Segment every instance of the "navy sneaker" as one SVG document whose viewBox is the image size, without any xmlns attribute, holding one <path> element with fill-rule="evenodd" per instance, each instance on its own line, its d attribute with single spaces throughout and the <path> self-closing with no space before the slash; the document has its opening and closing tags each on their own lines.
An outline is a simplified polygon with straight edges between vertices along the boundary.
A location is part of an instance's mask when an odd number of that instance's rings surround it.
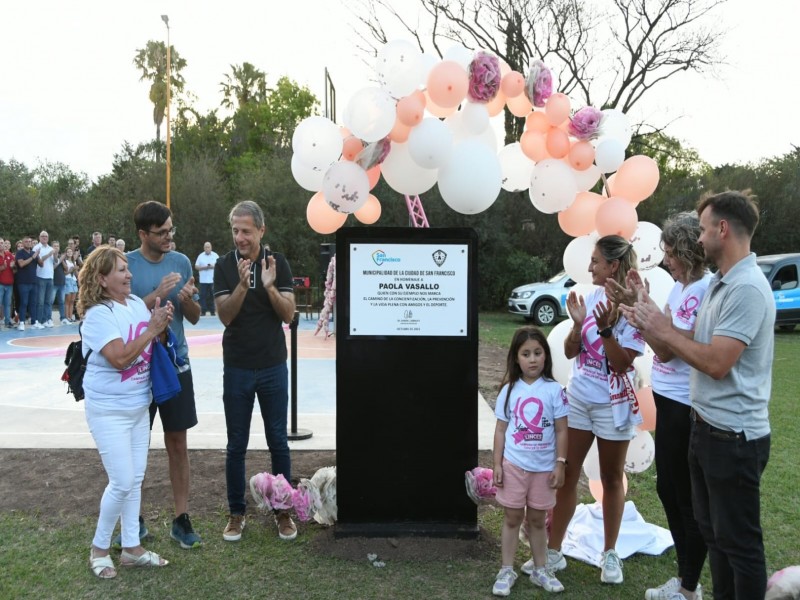
<svg viewBox="0 0 800 600">
<path fill-rule="evenodd" d="M 200 536 L 195 533 L 191 524 L 188 513 L 183 513 L 172 521 L 171 538 L 179 543 L 182 549 L 187 549 L 198 548 L 202 546 L 202 540 Z"/>
<path fill-rule="evenodd" d="M 145 524 L 142 516 L 139 516 L 139 536 L 140 542 L 149 536 L 149 532 Z M 121 531 L 112 540 L 112 548 L 119 550 L 122 548 L 121 537 Z"/>
</svg>

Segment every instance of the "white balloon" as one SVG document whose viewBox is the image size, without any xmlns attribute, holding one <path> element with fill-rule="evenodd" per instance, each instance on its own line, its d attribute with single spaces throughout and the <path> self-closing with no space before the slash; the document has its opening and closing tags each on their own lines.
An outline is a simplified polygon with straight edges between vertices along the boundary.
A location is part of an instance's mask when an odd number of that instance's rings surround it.
<svg viewBox="0 0 800 600">
<path fill-rule="evenodd" d="M 444 121 L 453 133 L 453 143 L 456 145 L 467 140 L 479 141 L 495 153 L 497 153 L 497 135 L 493 127 L 486 127 L 482 133 L 476 135 L 471 132 L 465 122 L 463 111 L 458 111 L 447 117 Z"/>
<path fill-rule="evenodd" d="M 410 156 L 407 143 L 399 144 L 392 142 L 389 154 L 381 165 L 381 174 L 389 186 L 400 194 L 414 195 L 421 194 L 431 189 L 437 183 L 438 169 L 426 169 L 418 165 Z"/>
<path fill-rule="evenodd" d="M 638 270 L 648 270 L 660 264 L 663 260 L 664 256 L 664 252 L 661 247 L 661 237 L 662 231 L 658 226 L 648 222 L 640 221 L 634 234 L 631 240 L 638 257 Z"/>
<path fill-rule="evenodd" d="M 550 347 L 552 360 L 552 369 L 555 380 L 563 386 L 567 387 L 572 370 L 572 366 L 574 359 L 568 359 L 563 351 L 564 341 L 572 328 L 572 319 L 567 319 L 558 323 L 551 331 L 547 337 L 547 340 Z"/>
<path fill-rule="evenodd" d="M 398 39 L 389 42 L 382 47 L 378 54 L 375 67 L 380 85 L 385 90 L 394 98 L 400 98 L 410 94 L 418 88 L 423 81 L 422 76 L 423 67 L 421 53 L 410 41 Z"/>
<path fill-rule="evenodd" d="M 650 296 L 659 307 L 663 310 L 675 282 L 667 271 L 659 267 L 648 270 L 648 271 L 641 273 L 642 278 L 649 282 Z M 673 310 L 678 307 L 672 307 Z"/>
<path fill-rule="evenodd" d="M 519 142 L 514 142 L 503 147 L 498 154 L 498 159 L 501 165 L 502 179 L 501 184 L 503 188 L 508 191 L 515 192 L 529 188 L 532 174 L 535 163 L 531 160 L 523 153 Z"/>
<path fill-rule="evenodd" d="M 578 189 L 578 191 L 587 191 L 594 187 L 602 174 L 600 170 L 596 165 L 593 164 L 583 171 L 573 170 L 573 174 L 575 178 Z"/>
<path fill-rule="evenodd" d="M 300 158 L 294 153 L 291 160 L 291 169 L 293 176 L 298 184 L 305 189 L 311 191 L 316 192 L 322 190 L 322 184 L 325 173 L 330 166 L 330 164 L 324 169 L 309 167 L 299 159 Z"/>
<path fill-rule="evenodd" d="M 361 208 L 366 202 L 369 196 L 369 179 L 365 170 L 355 163 L 347 160 L 333 164 L 324 175 L 322 191 L 329 206 L 338 212 L 350 214 Z"/>
<path fill-rule="evenodd" d="M 300 122 L 293 135 L 292 144 L 294 154 L 306 167 L 318 170 L 324 170 L 332 163 L 337 161 L 342 151 L 343 142 L 339 127 L 327 118 L 319 116 L 311 116 Z"/>
<path fill-rule="evenodd" d="M 427 82 L 428 76 L 431 70 L 440 60 L 438 56 L 432 54 L 426 53 L 421 53 L 421 74 L 423 82 Z"/>
<path fill-rule="evenodd" d="M 649 345 L 646 345 L 643 354 L 640 356 L 635 358 L 633 363 L 635 368 L 634 385 L 635 389 L 652 385 L 652 371 L 653 359 L 655 355 Z"/>
<path fill-rule="evenodd" d="M 471 62 L 473 58 L 473 52 L 467 49 L 463 46 L 459 44 L 455 44 L 449 48 L 444 54 L 441 61 L 453 61 L 461 65 L 464 69 L 468 71 Z"/>
<path fill-rule="evenodd" d="M 652 435 L 646 431 L 638 430 L 636 435 L 630 443 L 626 454 L 624 470 L 629 473 L 640 473 L 646 470 L 653 463 L 655 455 L 655 444 Z"/>
<path fill-rule="evenodd" d="M 578 191 L 572 168 L 561 160 L 553 159 L 545 159 L 537 163 L 532 171 L 529 195 L 533 206 L 545 214 L 552 214 L 568 208 L 573 202 Z"/>
<path fill-rule="evenodd" d="M 393 127 L 396 119 L 396 102 L 384 89 L 373 87 L 367 87 L 360 90 L 352 96 L 345 109 L 343 117 L 344 125 L 357 137 L 366 142 L 375 142 L 387 136 Z"/>
<path fill-rule="evenodd" d="M 407 144 L 412 159 L 420 166 L 427 169 L 436 169 L 442 167 L 449 159 L 453 146 L 453 133 L 440 119 L 430 117 L 424 119 L 410 131 Z"/>
<path fill-rule="evenodd" d="M 454 146 L 449 162 L 439 170 L 439 190 L 443 200 L 454 210 L 463 214 L 477 214 L 489 208 L 495 201 L 500 191 L 502 175 L 499 162 L 495 153 L 477 140 L 466 140 Z"/>
<path fill-rule="evenodd" d="M 473 135 L 478 135 L 484 132 L 489 125 L 489 115 L 485 105 L 480 103 L 466 102 L 462 107 L 462 122 L 465 129 Z"/>
<path fill-rule="evenodd" d="M 564 269 L 571 278 L 578 283 L 592 284 L 592 277 L 588 270 L 592 253 L 596 245 L 598 238 L 596 235 L 589 234 L 575 238 L 568 244 L 564 252 L 563 259 Z"/>
<path fill-rule="evenodd" d="M 624 161 L 625 157 L 625 147 L 619 140 L 612 138 L 606 138 L 598 143 L 595 153 L 595 163 L 602 173 L 610 173 L 616 171 Z"/>
<path fill-rule="evenodd" d="M 602 109 L 603 116 L 600 123 L 599 132 L 599 137 L 601 140 L 605 138 L 612 138 L 618 140 L 623 146 L 623 148 L 627 148 L 631 140 L 632 134 L 632 128 L 626 114 L 617 109 Z"/>
<path fill-rule="evenodd" d="M 600 480 L 599 452 L 596 438 L 592 444 L 584 460 L 583 467 L 585 473 L 588 479 L 593 480 Z"/>
</svg>

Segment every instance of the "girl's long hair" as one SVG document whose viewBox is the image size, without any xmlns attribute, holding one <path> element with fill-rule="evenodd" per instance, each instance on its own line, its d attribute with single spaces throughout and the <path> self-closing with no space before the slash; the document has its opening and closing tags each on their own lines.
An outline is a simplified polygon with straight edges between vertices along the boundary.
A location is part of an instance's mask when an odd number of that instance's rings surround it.
<svg viewBox="0 0 800 600">
<path fill-rule="evenodd" d="M 102 302 L 108 303 L 111 299 L 106 290 L 100 284 L 100 275 L 107 276 L 116 267 L 117 259 L 121 259 L 127 262 L 125 255 L 116 248 L 105 244 L 96 248 L 87 256 L 79 273 L 79 288 L 77 310 L 81 319 L 91 307 Z"/>
<path fill-rule="evenodd" d="M 542 347 L 545 353 L 545 360 L 542 375 L 546 380 L 554 381 L 552 372 L 553 362 L 549 344 L 545 335 L 538 327 L 532 326 L 525 326 L 516 330 L 513 336 L 507 357 L 506 371 L 500 385 L 502 390 L 503 385 L 508 384 L 507 394 L 504 408 L 506 417 L 510 419 L 509 405 L 511 390 L 516 382 L 522 377 L 522 371 L 517 361 L 517 355 L 521 347 L 526 341 L 531 340 L 537 341 Z"/>
</svg>

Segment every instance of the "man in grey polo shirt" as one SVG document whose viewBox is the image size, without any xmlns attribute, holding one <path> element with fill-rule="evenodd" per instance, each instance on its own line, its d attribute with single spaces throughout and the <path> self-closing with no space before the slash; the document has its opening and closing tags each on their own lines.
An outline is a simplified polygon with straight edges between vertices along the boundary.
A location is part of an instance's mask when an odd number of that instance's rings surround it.
<svg viewBox="0 0 800 600">
<path fill-rule="evenodd" d="M 690 439 L 689 458 L 695 516 L 708 548 L 715 599 L 746 599 L 763 598 L 766 590 L 766 570 L 760 515 L 760 479 L 770 455 L 770 428 L 768 416 L 774 343 L 775 304 L 772 292 L 750 249 L 750 241 L 758 222 L 758 207 L 746 192 L 728 191 L 701 199 L 697 207 L 702 232 L 699 239 L 708 260 L 718 267 L 699 310 L 693 340 L 671 327 L 671 322 L 647 296 L 631 308 L 622 309 L 641 330 L 660 340 L 693 367 L 690 380 L 693 425 Z"/>
</svg>

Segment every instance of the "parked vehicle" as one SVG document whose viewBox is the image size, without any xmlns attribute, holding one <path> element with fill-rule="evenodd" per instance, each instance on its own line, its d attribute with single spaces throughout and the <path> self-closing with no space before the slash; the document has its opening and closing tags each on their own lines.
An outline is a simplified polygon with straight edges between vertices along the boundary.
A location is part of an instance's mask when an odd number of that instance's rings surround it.
<svg viewBox="0 0 800 600">
<path fill-rule="evenodd" d="M 566 308 L 566 300 L 569 290 L 576 283 L 563 271 L 545 282 L 533 283 L 514 288 L 508 300 L 508 313 L 522 316 L 527 320 L 532 320 L 536 325 L 543 326 L 554 325 L 557 320 L 564 318 L 568 315 Z"/>
<path fill-rule="evenodd" d="M 783 330 L 790 331 L 800 322 L 800 253 L 793 253 L 789 254 L 767 255 L 757 257 L 757 262 L 769 282 L 774 294 L 776 306 L 776 325 Z"/>
</svg>

